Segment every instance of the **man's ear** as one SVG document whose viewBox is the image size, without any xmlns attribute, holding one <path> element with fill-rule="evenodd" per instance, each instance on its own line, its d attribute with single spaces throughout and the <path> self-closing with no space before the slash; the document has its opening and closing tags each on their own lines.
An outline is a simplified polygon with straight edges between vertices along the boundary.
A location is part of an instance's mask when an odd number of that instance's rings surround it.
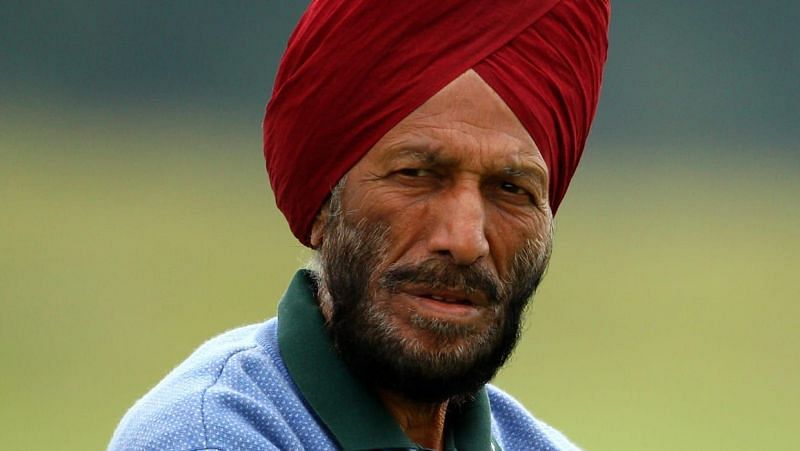
<svg viewBox="0 0 800 451">
<path fill-rule="evenodd" d="M 323 239 L 325 226 L 328 220 L 330 202 L 328 201 L 322 207 L 316 217 L 311 230 L 310 242 L 312 249 L 318 249 L 322 243 Z"/>
</svg>

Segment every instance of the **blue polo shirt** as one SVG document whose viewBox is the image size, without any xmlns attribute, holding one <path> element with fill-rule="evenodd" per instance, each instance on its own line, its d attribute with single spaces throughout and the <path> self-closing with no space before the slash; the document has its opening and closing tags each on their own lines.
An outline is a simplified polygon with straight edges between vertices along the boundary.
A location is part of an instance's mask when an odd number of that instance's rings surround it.
<svg viewBox="0 0 800 451">
<path fill-rule="evenodd" d="M 249 326 L 224 333 L 204 344 L 132 407 L 122 419 L 109 445 L 110 450 L 396 450 L 424 449 L 409 439 L 372 391 L 357 380 L 337 356 L 316 303 L 311 275 L 302 269 L 295 276 L 279 304 L 278 316 L 262 324 Z M 550 450 L 576 449 L 564 436 L 531 416 L 520 404 L 494 386 L 487 385 L 459 409 L 447 412 L 444 447 L 449 451 Z"/>
</svg>

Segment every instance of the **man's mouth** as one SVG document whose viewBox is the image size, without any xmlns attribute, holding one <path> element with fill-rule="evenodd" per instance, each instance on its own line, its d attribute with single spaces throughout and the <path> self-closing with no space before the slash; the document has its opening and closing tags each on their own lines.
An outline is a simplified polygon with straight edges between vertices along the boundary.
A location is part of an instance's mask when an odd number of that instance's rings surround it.
<svg viewBox="0 0 800 451">
<path fill-rule="evenodd" d="M 415 296 L 428 298 L 440 302 L 454 304 L 477 306 L 484 306 L 488 304 L 487 296 L 481 290 L 449 289 L 437 289 L 420 287 L 406 290 L 407 293 Z"/>
<path fill-rule="evenodd" d="M 401 292 L 409 297 L 414 309 L 419 313 L 428 316 L 434 316 L 449 319 L 459 319 L 466 320 L 480 315 L 481 307 L 486 306 L 486 297 L 477 292 L 470 292 L 459 290 L 441 290 L 411 289 Z"/>
<path fill-rule="evenodd" d="M 463 299 L 444 297 L 436 295 L 431 294 L 424 296 L 437 301 L 454 304 L 469 305 L 473 305 L 469 300 Z"/>
</svg>

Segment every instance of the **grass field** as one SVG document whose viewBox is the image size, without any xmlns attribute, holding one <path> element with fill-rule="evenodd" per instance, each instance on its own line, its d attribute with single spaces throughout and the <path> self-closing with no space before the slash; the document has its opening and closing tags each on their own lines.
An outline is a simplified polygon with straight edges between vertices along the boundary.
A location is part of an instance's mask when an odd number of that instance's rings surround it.
<svg viewBox="0 0 800 451">
<path fill-rule="evenodd" d="M 0 435 L 4 449 L 102 449 L 125 410 L 202 341 L 224 330 L 270 317 L 291 274 L 306 261 L 307 253 L 291 236 L 269 193 L 260 153 L 258 122 L 234 125 L 200 115 L 95 112 L 69 113 L 7 108 L 0 110 L 0 373 Z M 591 147 L 557 219 L 555 251 L 550 270 L 531 310 L 524 339 L 515 357 L 496 381 L 542 418 L 589 450 L 800 449 L 796 426 L 800 416 L 800 167 L 798 155 L 761 149 L 729 155 L 719 149 L 661 146 L 616 152 Z"/>
</svg>

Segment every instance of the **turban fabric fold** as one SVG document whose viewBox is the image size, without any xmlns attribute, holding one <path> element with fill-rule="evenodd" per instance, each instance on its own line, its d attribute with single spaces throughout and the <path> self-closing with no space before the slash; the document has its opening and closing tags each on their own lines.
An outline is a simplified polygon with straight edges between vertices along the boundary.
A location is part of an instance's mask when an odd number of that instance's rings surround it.
<svg viewBox="0 0 800 451">
<path fill-rule="evenodd" d="M 314 219 L 335 184 L 390 129 L 461 74 L 472 68 L 503 99 L 535 141 L 549 169 L 549 203 L 555 214 L 580 158 L 598 102 L 603 66 L 606 60 L 609 0 L 361 0 L 313 0 L 294 31 L 280 65 L 263 123 L 264 149 L 267 170 L 278 207 L 286 217 L 293 234 L 307 246 Z"/>
</svg>

